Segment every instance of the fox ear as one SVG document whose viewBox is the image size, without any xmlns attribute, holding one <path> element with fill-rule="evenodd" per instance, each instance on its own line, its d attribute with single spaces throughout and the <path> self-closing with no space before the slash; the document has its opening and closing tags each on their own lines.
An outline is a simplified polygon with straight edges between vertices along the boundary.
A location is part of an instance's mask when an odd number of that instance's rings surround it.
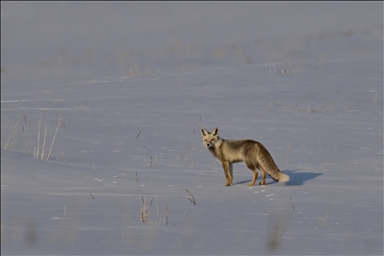
<svg viewBox="0 0 384 256">
<path fill-rule="evenodd" d="M 202 126 L 201 132 L 202 136 L 205 136 L 209 134 L 209 132 L 203 127 Z"/>
<path fill-rule="evenodd" d="M 218 134 L 218 127 L 217 127 L 210 133 L 214 136 L 217 136 Z"/>
</svg>

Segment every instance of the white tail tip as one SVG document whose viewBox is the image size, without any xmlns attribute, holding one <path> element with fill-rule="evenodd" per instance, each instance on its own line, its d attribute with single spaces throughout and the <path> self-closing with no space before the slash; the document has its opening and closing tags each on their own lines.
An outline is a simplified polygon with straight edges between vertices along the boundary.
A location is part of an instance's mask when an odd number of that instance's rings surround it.
<svg viewBox="0 0 384 256">
<path fill-rule="evenodd" d="M 280 183 L 284 182 L 288 182 L 290 179 L 291 178 L 287 175 L 283 173 L 280 173 L 279 182 L 282 182 Z"/>
</svg>

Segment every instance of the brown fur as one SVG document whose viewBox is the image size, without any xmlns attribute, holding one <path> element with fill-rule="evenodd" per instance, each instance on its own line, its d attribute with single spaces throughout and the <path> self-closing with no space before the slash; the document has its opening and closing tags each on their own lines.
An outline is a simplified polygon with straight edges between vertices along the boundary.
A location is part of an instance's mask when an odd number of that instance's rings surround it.
<svg viewBox="0 0 384 256">
<path fill-rule="evenodd" d="M 257 169 L 261 170 L 262 178 L 260 185 L 265 185 L 266 175 L 267 174 L 276 181 L 285 182 L 289 180 L 289 177 L 280 171 L 267 149 L 259 142 L 252 140 L 224 140 L 218 136 L 218 129 L 217 127 L 210 133 L 204 128 L 201 129 L 203 143 L 218 161 L 222 163 L 226 180 L 226 186 L 231 185 L 233 180 L 233 163 L 244 161 L 247 166 L 253 173 L 253 179 L 248 185 L 253 187 L 258 177 Z"/>
</svg>

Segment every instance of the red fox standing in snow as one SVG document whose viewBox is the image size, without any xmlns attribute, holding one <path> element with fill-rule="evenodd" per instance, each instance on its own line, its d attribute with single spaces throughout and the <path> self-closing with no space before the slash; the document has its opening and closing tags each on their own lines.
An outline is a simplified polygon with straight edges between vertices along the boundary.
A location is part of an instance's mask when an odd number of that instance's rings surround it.
<svg viewBox="0 0 384 256">
<path fill-rule="evenodd" d="M 225 140 L 219 137 L 217 126 L 212 132 L 208 132 L 205 128 L 201 129 L 202 138 L 204 146 L 210 151 L 217 160 L 221 162 L 223 167 L 226 178 L 226 186 L 230 186 L 232 184 L 233 176 L 233 168 L 231 164 L 244 161 L 247 166 L 253 173 L 253 179 L 247 186 L 253 186 L 258 178 L 258 173 L 256 168 L 260 170 L 262 174 L 262 179 L 259 185 L 265 185 L 266 175 L 267 174 L 274 180 L 280 182 L 285 182 L 289 181 L 289 176 L 281 172 L 275 163 L 272 157 L 266 148 L 259 142 L 251 140 Z"/>
</svg>

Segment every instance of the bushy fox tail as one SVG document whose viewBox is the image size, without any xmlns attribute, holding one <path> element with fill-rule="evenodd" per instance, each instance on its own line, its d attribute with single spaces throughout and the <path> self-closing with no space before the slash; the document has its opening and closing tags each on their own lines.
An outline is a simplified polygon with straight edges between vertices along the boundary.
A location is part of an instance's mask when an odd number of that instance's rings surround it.
<svg viewBox="0 0 384 256">
<path fill-rule="evenodd" d="M 266 169 L 267 173 L 273 180 L 281 183 L 286 182 L 288 182 L 290 179 L 290 177 L 282 172 L 276 167 L 272 172 L 271 169 Z"/>
<path fill-rule="evenodd" d="M 280 182 L 286 182 L 290 180 L 289 176 L 280 171 L 269 152 L 268 151 L 260 142 L 256 142 L 256 149 L 257 151 L 256 155 L 256 159 L 259 164 L 260 170 L 264 171 L 274 180 Z"/>
<path fill-rule="evenodd" d="M 278 182 L 287 182 L 291 179 L 290 178 L 289 176 L 285 174 L 280 171 L 279 173 L 279 177 Z"/>
<path fill-rule="evenodd" d="M 273 169 L 264 169 L 266 170 L 268 175 L 274 180 L 281 183 L 286 182 L 288 182 L 290 179 L 290 177 L 279 170 L 279 167 L 278 169 L 277 166 Z"/>
</svg>

